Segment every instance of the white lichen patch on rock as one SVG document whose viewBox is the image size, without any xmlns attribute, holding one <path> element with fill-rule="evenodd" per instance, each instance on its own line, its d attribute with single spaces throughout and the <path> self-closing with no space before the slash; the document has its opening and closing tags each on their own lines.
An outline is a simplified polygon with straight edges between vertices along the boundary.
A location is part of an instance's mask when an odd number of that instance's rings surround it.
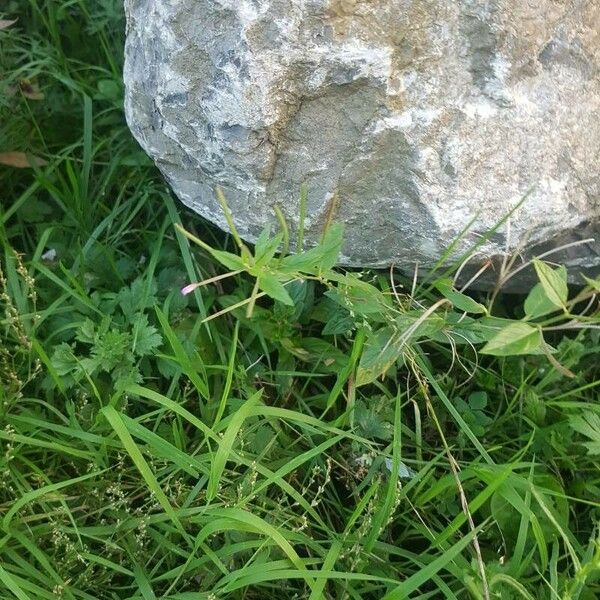
<svg viewBox="0 0 600 600">
<path fill-rule="evenodd" d="M 128 23 L 125 76 L 127 117 L 132 130 L 184 203 L 221 226 L 226 226 L 213 194 L 216 184 L 224 189 L 241 233 L 253 241 L 267 222 L 276 223 L 273 205 L 281 206 L 293 230 L 298 218 L 300 185 L 306 184 L 309 195 L 307 244 L 318 240 L 333 196 L 339 198 L 336 218 L 346 225 L 345 263 L 354 265 L 431 264 L 475 215 L 473 231 L 463 239 L 464 248 L 493 226 L 528 192 L 527 200 L 511 219 L 510 247 L 561 244 L 596 232 L 600 210 L 600 0 L 542 0 L 538 2 L 417 0 L 126 0 Z M 596 265 L 598 246 L 588 245 L 566 256 L 574 265 Z M 483 248 L 488 255 L 501 255 L 506 249 L 505 233 L 500 229 Z"/>
</svg>

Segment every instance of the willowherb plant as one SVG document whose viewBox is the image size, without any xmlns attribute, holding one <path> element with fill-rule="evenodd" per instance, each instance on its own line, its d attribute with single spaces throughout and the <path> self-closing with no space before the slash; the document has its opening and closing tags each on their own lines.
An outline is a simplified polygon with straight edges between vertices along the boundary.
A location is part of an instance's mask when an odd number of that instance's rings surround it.
<svg viewBox="0 0 600 600">
<path fill-rule="evenodd" d="M 487 305 L 459 290 L 451 277 L 430 277 L 431 283 L 417 294 L 398 289 L 392 271 L 386 292 L 367 280 L 363 274 L 335 269 L 343 240 L 343 227 L 328 218 L 321 242 L 313 248 L 289 255 L 289 232 L 280 212 L 281 231 L 273 236 L 269 227 L 260 234 L 252 253 L 237 233 L 230 210 L 222 193 L 218 190 L 218 197 L 239 250 L 239 255 L 214 249 L 197 237 L 180 228 L 186 236 L 201 247 L 229 271 L 224 274 L 186 286 L 181 292 L 187 294 L 200 287 L 242 273 L 250 275 L 255 281 L 251 296 L 209 316 L 209 320 L 246 306 L 246 318 L 252 316 L 257 300 L 264 297 L 287 306 L 295 304 L 287 289 L 295 282 L 313 281 L 326 288 L 325 295 L 333 301 L 333 310 L 323 333 L 342 334 L 355 331 L 360 354 L 355 376 L 356 386 L 369 384 L 382 377 L 396 364 L 413 363 L 421 343 L 430 342 L 447 344 L 452 348 L 456 361 L 460 363 L 457 347 L 468 346 L 481 354 L 499 357 L 527 355 L 545 355 L 555 369 L 567 377 L 574 375 L 555 358 L 556 349 L 547 341 L 548 333 L 559 330 L 579 329 L 592 326 L 593 317 L 587 314 L 592 307 L 596 307 L 596 297 L 600 290 L 600 280 L 585 278 L 583 289 L 569 297 L 568 275 L 565 267 L 556 268 L 538 259 L 531 260 L 539 281 L 530 292 L 523 305 L 523 316 L 518 319 L 493 315 L 493 296 Z M 576 311 L 583 301 L 589 303 L 583 313 Z M 302 231 L 296 247 L 302 248 Z"/>
</svg>

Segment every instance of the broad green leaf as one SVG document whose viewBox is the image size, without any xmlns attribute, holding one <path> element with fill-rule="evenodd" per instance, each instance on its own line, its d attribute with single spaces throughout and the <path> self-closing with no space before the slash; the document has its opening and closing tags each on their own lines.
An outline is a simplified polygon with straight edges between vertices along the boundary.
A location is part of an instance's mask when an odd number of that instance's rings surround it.
<svg viewBox="0 0 600 600">
<path fill-rule="evenodd" d="M 245 270 L 249 267 L 240 256 L 225 251 L 215 250 L 211 248 L 210 250 L 210 254 L 225 267 L 233 271 L 241 270 Z"/>
<path fill-rule="evenodd" d="M 404 344 L 400 342 L 401 339 L 398 331 L 389 327 L 383 327 L 368 337 L 365 343 L 365 347 L 358 366 L 356 377 L 356 385 L 361 386 L 371 383 L 387 372 L 402 355 Z"/>
<path fill-rule="evenodd" d="M 438 291 L 453 304 L 455 308 L 463 312 L 479 314 L 486 314 L 487 310 L 484 306 L 468 296 L 454 289 L 452 281 L 449 279 L 443 279 L 436 282 L 435 286 Z"/>
<path fill-rule="evenodd" d="M 327 322 L 322 332 L 323 335 L 339 335 L 344 334 L 354 328 L 355 322 L 348 310 L 341 306 L 336 306 L 335 310 Z"/>
<path fill-rule="evenodd" d="M 538 283 L 533 288 L 525 300 L 524 307 L 525 313 L 529 319 L 535 319 L 553 312 L 562 307 L 560 305 L 556 305 L 548 296 L 545 288 L 542 283 Z"/>
<path fill-rule="evenodd" d="M 331 269 L 336 263 L 342 248 L 343 236 L 343 226 L 339 224 L 332 224 L 328 230 L 321 243 L 317 246 L 307 251 L 285 257 L 281 263 L 281 269 L 287 272 L 294 272 L 313 273 L 321 270 L 325 271 Z"/>
<path fill-rule="evenodd" d="M 526 323 L 520 322 L 514 322 L 503 329 L 485 345 L 481 351 L 482 353 L 496 356 L 509 356 L 529 354 L 539 354 L 543 352 L 542 348 L 544 342 L 542 334 L 540 330 Z"/>
<path fill-rule="evenodd" d="M 241 244 L 241 251 L 243 255 L 247 260 L 235 254 L 228 252 L 214 249 L 208 244 L 201 239 L 187 231 L 178 222 L 174 225 L 178 231 L 190 240 L 202 248 L 225 267 L 233 271 L 246 270 L 252 264 L 253 258 L 248 255 L 249 251 L 245 245 Z"/>
<path fill-rule="evenodd" d="M 290 353 L 304 361 L 319 362 L 330 371 L 337 372 L 348 364 L 348 356 L 343 351 L 322 338 L 310 337 L 301 337 L 287 340 L 281 340 L 283 347 L 287 349 Z"/>
<path fill-rule="evenodd" d="M 403 333 L 410 333 L 410 338 L 413 340 L 424 338 L 433 338 L 444 330 L 447 324 L 447 320 L 436 314 L 430 314 L 427 318 L 423 318 L 423 311 L 411 311 L 400 315 L 394 321 L 397 329 Z M 444 343 L 448 341 L 447 338 L 443 338 Z"/>
<path fill-rule="evenodd" d="M 600 455 L 600 416 L 587 410 L 586 412 L 579 416 L 574 416 L 569 419 L 569 423 L 575 431 L 590 439 L 583 444 L 587 448 L 590 455 Z"/>
<path fill-rule="evenodd" d="M 534 259 L 533 263 L 539 279 L 549 301 L 558 307 L 563 307 L 566 303 L 568 299 L 567 270 L 563 267 L 553 269 L 547 264 L 538 259 Z"/>
<path fill-rule="evenodd" d="M 473 338 L 477 339 L 481 342 L 488 342 L 498 335 L 503 330 L 514 322 L 513 320 L 496 317 L 489 317 L 485 316 L 478 319 L 471 324 L 471 326 L 463 327 L 457 327 L 457 330 L 464 335 L 468 335 L 470 340 L 472 336 Z M 448 321 L 450 318 L 449 314 Z"/>
<path fill-rule="evenodd" d="M 268 273 L 261 273 L 258 277 L 258 287 L 271 298 L 289 306 L 293 306 L 294 303 L 289 294 L 282 283 L 278 280 L 276 276 Z"/>
</svg>

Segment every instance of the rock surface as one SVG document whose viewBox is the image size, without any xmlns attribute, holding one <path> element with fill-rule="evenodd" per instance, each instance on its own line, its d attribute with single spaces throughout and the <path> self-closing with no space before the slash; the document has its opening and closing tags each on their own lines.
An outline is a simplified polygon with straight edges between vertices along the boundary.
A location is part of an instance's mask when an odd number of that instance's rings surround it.
<svg viewBox="0 0 600 600">
<path fill-rule="evenodd" d="M 510 228 L 500 228 L 482 248 L 482 255 L 497 256 L 516 247 L 544 249 L 597 233 L 600 214 L 600 0 L 336 0 L 126 0 L 128 23 L 125 76 L 127 118 L 133 132 L 185 204 L 222 227 L 227 227 L 213 193 L 216 185 L 223 187 L 241 234 L 252 242 L 268 222 L 277 223 L 272 205 L 279 204 L 293 230 L 298 221 L 300 189 L 304 183 L 308 191 L 307 243 L 317 241 L 335 197 L 335 219 L 346 224 L 343 264 L 368 266 L 432 264 L 472 219 L 476 219 L 461 245 L 470 246 L 501 220 L 529 190 L 528 198 L 510 220 Z M 571 249 L 565 257 L 576 266 L 600 265 L 600 245 L 587 244 Z"/>
</svg>

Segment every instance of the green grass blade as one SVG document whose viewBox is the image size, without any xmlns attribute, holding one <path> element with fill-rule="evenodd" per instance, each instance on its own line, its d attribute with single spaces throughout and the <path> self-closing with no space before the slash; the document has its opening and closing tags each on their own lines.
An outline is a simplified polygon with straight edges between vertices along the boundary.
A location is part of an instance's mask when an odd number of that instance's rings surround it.
<svg viewBox="0 0 600 600">
<path fill-rule="evenodd" d="M 472 541 L 474 537 L 480 530 L 470 532 L 450 548 L 443 554 L 412 575 L 393 590 L 384 596 L 382 600 L 406 600 L 415 591 L 421 586 L 431 580 L 435 574 L 444 568 L 460 554 Z"/>
<path fill-rule="evenodd" d="M 210 501 L 216 497 L 222 475 L 227 461 L 231 453 L 235 439 L 241 427 L 251 411 L 261 399 L 262 393 L 258 392 L 243 404 L 241 408 L 236 411 L 230 420 L 226 430 L 219 441 L 216 453 L 212 460 L 211 469 L 207 490 L 207 500 Z"/>
<path fill-rule="evenodd" d="M 118 412 L 111 406 L 107 406 L 102 409 L 102 413 L 110 424 L 121 441 L 125 449 L 139 471 L 151 492 L 155 497 L 165 512 L 170 518 L 177 528 L 183 531 L 181 523 L 170 503 L 167 497 L 160 486 L 153 473 L 136 444 L 131 436 Z"/>
<path fill-rule="evenodd" d="M 0 565 L 0 580 L 13 595 L 20 600 L 34 600 L 29 596 L 27 595 L 17 583 L 13 577 Z"/>
</svg>

